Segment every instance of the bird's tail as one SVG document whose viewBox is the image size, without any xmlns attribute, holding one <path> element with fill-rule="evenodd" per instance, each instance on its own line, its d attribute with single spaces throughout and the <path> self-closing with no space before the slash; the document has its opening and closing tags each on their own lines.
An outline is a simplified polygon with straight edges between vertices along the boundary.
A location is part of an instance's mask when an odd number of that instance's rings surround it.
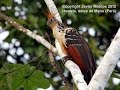
<svg viewBox="0 0 120 90">
<path fill-rule="evenodd" d="M 97 68 L 92 67 L 92 70 L 87 72 L 83 72 L 84 78 L 87 84 L 90 84 L 88 83 L 92 80 L 91 79 L 93 76 L 95 72 L 95 69 Z"/>
</svg>

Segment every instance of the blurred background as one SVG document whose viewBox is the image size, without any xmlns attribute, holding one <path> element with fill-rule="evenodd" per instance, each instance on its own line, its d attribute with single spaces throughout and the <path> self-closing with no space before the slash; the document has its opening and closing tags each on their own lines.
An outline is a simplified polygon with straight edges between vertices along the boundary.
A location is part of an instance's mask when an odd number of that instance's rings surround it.
<svg viewBox="0 0 120 90">
<path fill-rule="evenodd" d="M 47 53 L 45 53 L 47 50 L 44 46 L 40 44 L 29 36 L 27 36 L 13 27 L 1 18 L 0 19 L 0 72 L 0 90 L 37 90 L 35 89 L 42 90 L 66 90 L 64 86 L 64 83 L 54 70 L 50 63 L 49 58 Z M 59 12 L 63 22 L 67 25 L 76 28 L 83 36 L 88 43 L 93 53 L 96 60 L 96 65 L 98 66 L 104 55 L 107 49 L 119 28 L 120 26 L 120 4 L 119 0 L 105 0 L 107 1 L 101 0 L 54 0 Z M 33 32 L 44 37 L 46 32 L 48 33 L 51 40 L 51 42 L 54 46 L 54 40 L 51 29 L 46 24 L 47 20 L 46 16 L 42 13 L 47 9 L 47 7 L 44 1 L 45 0 L 0 0 L 0 11 L 12 18 L 20 24 L 24 26 L 25 28 L 29 29 Z M 62 12 L 62 5 L 82 5 L 80 4 L 87 5 L 104 5 L 109 4 L 116 5 L 116 13 L 75 13 L 71 12 L 68 13 Z M 105 90 L 120 90 L 120 60 L 110 78 Z M 37 65 L 37 71 L 35 72 L 39 73 L 44 76 L 42 77 L 41 78 L 40 85 L 36 84 L 40 81 L 35 80 L 37 79 L 39 80 L 39 75 L 35 75 L 37 76 L 34 79 L 31 77 L 33 81 L 37 81 L 34 83 L 25 83 L 25 80 L 18 82 L 16 81 L 19 81 L 21 76 L 19 75 L 25 74 L 27 70 L 31 72 L 31 67 L 33 71 L 34 69 Z M 73 82 L 72 78 L 69 72 L 63 65 L 60 60 L 59 56 L 55 55 L 55 58 L 61 67 L 64 73 L 63 73 L 68 79 L 71 83 Z M 49 86 L 49 89 L 39 89 L 42 88 L 48 88 Z M 21 69 L 17 69 L 20 65 Z M 20 70 L 21 70 L 22 74 L 20 72 L 16 72 Z M 32 62 L 28 64 L 29 61 L 33 61 Z M 38 66 L 38 64 L 40 60 L 40 64 Z M 29 65 L 25 67 L 25 64 Z M 32 72 L 29 76 L 31 75 L 32 77 Z M 45 57 L 42 56 L 44 55 Z M 45 79 L 44 77 L 45 74 Z"/>
</svg>

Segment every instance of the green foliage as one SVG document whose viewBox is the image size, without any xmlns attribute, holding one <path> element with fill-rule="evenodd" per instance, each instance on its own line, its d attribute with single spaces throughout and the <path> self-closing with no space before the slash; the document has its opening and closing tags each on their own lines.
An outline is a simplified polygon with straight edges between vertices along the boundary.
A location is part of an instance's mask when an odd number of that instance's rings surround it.
<svg viewBox="0 0 120 90">
<path fill-rule="evenodd" d="M 0 4 L 4 4 L 6 6 L 11 6 L 13 2 L 13 0 L 0 0 Z"/>
<path fill-rule="evenodd" d="M 113 81 L 112 83 L 112 78 L 117 78 L 120 79 L 119 73 L 118 75 L 116 72 L 113 72 L 111 76 L 111 77 L 113 77 L 109 79 L 109 85 L 110 83 L 109 88 L 108 90 L 120 90 L 120 84 L 116 85 L 114 85 Z"/>
<path fill-rule="evenodd" d="M 48 80 L 44 77 L 44 73 L 42 71 L 38 70 L 36 70 L 36 68 L 32 66 L 28 65 L 16 64 L 11 64 L 5 63 L 1 69 L 0 70 L 0 88 L 4 90 L 6 89 L 9 90 L 17 90 L 21 88 L 22 86 L 24 89 L 25 90 L 35 90 L 39 87 L 40 88 L 48 88 L 49 86 L 50 85 Z"/>
<path fill-rule="evenodd" d="M 82 0 L 82 2 L 88 4 L 92 3 L 92 0 Z"/>
<path fill-rule="evenodd" d="M 97 47 L 96 46 L 94 43 L 96 41 L 92 38 L 89 38 L 89 45 L 90 47 L 93 52 L 94 56 L 99 57 L 103 55 L 104 55 L 105 52 L 102 50 L 101 50 Z"/>
<path fill-rule="evenodd" d="M 89 31 L 83 32 L 83 36 L 89 36 L 87 37 L 89 44 L 89 45 L 94 54 L 96 60 L 100 58 L 98 57 L 102 57 L 107 49 L 107 48 L 111 42 L 112 37 L 113 38 L 117 31 L 120 25 L 120 22 L 116 21 L 114 18 L 115 13 L 93 13 L 95 14 L 89 13 L 68 13 L 62 12 L 62 5 L 79 5 L 84 4 L 82 5 L 97 4 L 116 4 L 117 6 L 117 11 L 119 11 L 120 9 L 119 4 L 119 0 L 105 0 L 107 1 L 101 0 L 54 0 L 55 4 L 56 4 L 62 18 L 62 20 L 66 25 L 67 19 L 71 19 L 72 23 L 73 24 L 69 25 L 75 28 L 79 31 L 79 27 L 83 25 L 87 27 L 87 28 L 92 27 L 94 28 L 96 33 L 100 33 L 94 36 L 90 36 L 88 32 Z M 62 86 L 62 81 L 60 80 L 56 82 L 52 79 L 57 76 L 56 72 L 55 71 L 51 66 L 49 62 L 48 56 L 46 54 L 46 57 L 44 61 L 43 60 L 40 66 L 39 64 L 39 70 L 35 70 L 35 68 L 38 62 L 37 60 L 30 64 L 34 65 L 34 67 L 29 65 L 13 64 L 2 64 L 6 61 L 4 56 L 0 56 L 1 59 L 0 64 L 4 66 L 0 69 L 0 89 L 3 90 L 15 90 L 22 87 L 27 90 L 34 90 L 39 87 L 44 88 L 48 88 L 49 84 L 48 80 L 44 78 L 44 76 L 43 72 L 46 72 L 50 74 L 50 79 L 49 77 L 50 84 L 56 89 L 54 90 L 58 90 L 58 88 Z M 44 0 L 22 0 L 22 4 L 17 4 L 19 3 L 14 2 L 14 0 L 0 0 L 0 8 L 4 6 L 11 6 L 11 9 L 7 9 L 2 11 L 2 12 L 11 17 L 20 24 L 34 32 L 44 37 L 47 31 L 50 36 L 51 42 L 54 46 L 54 39 L 51 31 L 46 24 L 47 20 L 46 16 L 43 15 L 43 11 L 47 8 L 45 3 Z M 25 53 L 28 53 L 32 59 L 36 57 L 38 57 L 45 52 L 46 52 L 47 49 L 36 41 L 22 33 L 22 32 L 18 31 L 13 27 L 9 24 L 0 18 L 0 26 L 1 26 L 6 30 L 10 31 L 10 35 L 8 37 L 5 41 L 6 42 L 11 42 L 11 38 L 16 38 L 20 41 L 21 45 L 21 46 L 25 51 Z M 108 90 L 119 90 L 120 86 L 118 85 L 115 86 L 112 81 L 112 77 L 120 78 L 116 75 L 115 75 L 110 78 Z M 103 49 L 99 48 L 100 44 L 101 45 L 107 46 Z M 24 15 L 21 14 L 22 11 L 26 11 Z M 68 77 L 70 81 L 71 80 L 71 76 L 69 75 Z M 60 89 L 62 90 L 67 89 L 64 87 Z M 26 19 L 22 19 L 25 15 Z M 17 12 L 20 15 L 16 15 Z M 96 42 L 100 42 L 97 45 Z M 17 6 L 18 10 L 15 9 Z M 106 41 L 103 40 L 105 39 Z"/>
<path fill-rule="evenodd" d="M 38 23 L 37 25 L 38 19 L 38 17 L 33 16 L 35 15 L 30 15 L 29 14 L 28 19 L 30 23 L 29 28 L 31 24 L 32 25 L 33 25 L 34 28 L 38 28 Z"/>
<path fill-rule="evenodd" d="M 99 5 L 102 5 L 100 4 L 105 5 L 110 5 L 110 4 L 114 5 L 112 4 L 116 5 L 117 3 L 113 0 L 112 1 L 108 2 L 110 1 L 99 1 Z"/>
</svg>

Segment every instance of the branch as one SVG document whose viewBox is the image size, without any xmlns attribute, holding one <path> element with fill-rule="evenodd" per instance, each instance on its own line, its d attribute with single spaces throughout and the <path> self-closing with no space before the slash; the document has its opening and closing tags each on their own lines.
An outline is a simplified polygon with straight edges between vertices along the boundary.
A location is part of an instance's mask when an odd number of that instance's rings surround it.
<svg viewBox="0 0 120 90">
<path fill-rule="evenodd" d="M 83 78 L 83 76 L 80 69 L 73 61 L 69 60 L 65 63 L 65 65 L 67 68 L 71 73 L 74 81 L 76 85 L 79 90 L 86 90 L 87 85 Z M 49 9 L 51 13 L 56 13 L 55 18 L 61 22 L 62 22 L 60 16 L 56 7 L 53 1 L 51 0 L 44 0 L 47 5 L 47 6 Z M 67 55 L 63 53 L 60 46 L 59 41 L 58 43 L 56 39 L 55 45 L 56 43 L 56 47 L 58 51 L 58 53 L 62 59 L 65 55 L 66 56 Z"/>
<path fill-rule="evenodd" d="M 54 58 L 54 55 L 52 51 L 48 50 L 48 54 L 50 61 L 50 63 L 53 67 L 57 73 L 61 78 L 64 82 L 66 86 L 68 89 L 68 90 L 72 90 L 72 86 L 64 75 L 62 70 Z M 48 33 L 46 33 L 46 36 L 49 42 L 51 43 L 51 41 L 49 37 Z"/>
<path fill-rule="evenodd" d="M 1 12 L 0 13 L 0 17 L 9 23 L 20 31 L 29 36 L 36 40 L 38 42 L 45 46 L 47 48 L 55 53 L 57 52 L 57 49 L 47 41 L 41 36 L 34 33 L 28 29 L 24 28 L 23 26 L 19 24 L 10 17 L 7 16 Z"/>
<path fill-rule="evenodd" d="M 105 87 L 107 82 L 110 77 L 110 76 L 112 73 L 116 65 L 118 60 L 120 60 L 120 27 L 115 37 L 112 42 L 103 58 L 103 59 L 97 69 L 91 81 L 88 86 L 89 90 L 103 90 Z"/>
<path fill-rule="evenodd" d="M 63 72 L 58 64 L 56 63 L 52 52 L 49 50 L 48 54 L 49 53 L 50 62 L 55 70 L 56 70 L 57 74 L 61 77 L 65 84 L 68 89 L 68 90 L 72 90 L 72 86 L 71 85 L 68 81 L 67 79 L 63 74 Z"/>
</svg>

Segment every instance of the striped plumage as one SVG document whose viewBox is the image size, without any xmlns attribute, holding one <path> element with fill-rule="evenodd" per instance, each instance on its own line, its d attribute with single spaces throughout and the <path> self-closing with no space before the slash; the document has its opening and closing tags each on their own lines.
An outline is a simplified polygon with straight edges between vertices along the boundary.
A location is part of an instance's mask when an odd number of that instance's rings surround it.
<svg viewBox="0 0 120 90">
<path fill-rule="evenodd" d="M 65 37 L 66 41 L 65 46 L 66 44 L 66 49 L 69 54 L 73 59 L 73 60 L 80 68 L 84 76 L 85 81 L 86 81 L 88 84 L 91 79 L 96 69 L 95 64 L 94 58 L 90 49 L 88 45 L 81 35 L 73 28 L 66 28 L 65 32 L 66 31 Z"/>
<path fill-rule="evenodd" d="M 72 58 L 72 59 L 80 68 L 84 76 L 84 78 L 87 83 L 88 84 L 92 77 L 96 69 L 95 64 L 95 62 L 91 51 L 88 45 L 81 35 L 77 32 L 74 28 L 65 26 L 64 24 L 59 22 L 58 20 L 54 18 L 54 15 L 49 12 L 49 13 L 46 14 L 48 18 L 48 24 L 51 28 L 53 32 L 54 37 L 57 39 L 61 46 L 62 50 L 67 56 Z"/>
</svg>

